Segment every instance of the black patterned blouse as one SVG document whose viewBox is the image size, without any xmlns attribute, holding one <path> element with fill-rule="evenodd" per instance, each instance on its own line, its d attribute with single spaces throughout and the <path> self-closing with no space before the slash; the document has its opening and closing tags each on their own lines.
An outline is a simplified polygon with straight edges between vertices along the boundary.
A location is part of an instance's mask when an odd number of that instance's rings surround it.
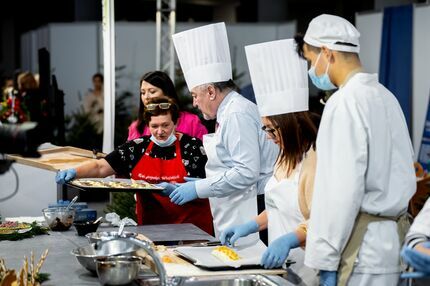
<svg viewBox="0 0 430 286">
<path fill-rule="evenodd" d="M 132 171 L 143 155 L 150 142 L 150 136 L 145 136 L 128 141 L 117 148 L 105 157 L 110 166 L 113 168 L 118 175 L 129 178 Z M 189 177 L 205 178 L 205 166 L 207 159 L 201 140 L 187 135 L 183 134 L 180 140 L 180 145 L 182 161 Z M 175 158 L 175 144 L 167 147 L 160 147 L 154 143 L 151 153 L 149 155 L 154 158 L 158 158 L 161 160 L 169 160 Z"/>
</svg>

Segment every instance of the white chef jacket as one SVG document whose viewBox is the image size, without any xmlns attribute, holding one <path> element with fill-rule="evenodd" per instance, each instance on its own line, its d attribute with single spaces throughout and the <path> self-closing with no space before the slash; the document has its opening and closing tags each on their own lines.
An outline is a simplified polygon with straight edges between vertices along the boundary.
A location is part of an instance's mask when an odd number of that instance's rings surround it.
<svg viewBox="0 0 430 286">
<path fill-rule="evenodd" d="M 408 203 L 417 188 L 413 164 L 413 151 L 406 123 L 400 106 L 394 95 L 379 83 L 376 74 L 356 73 L 347 83 L 331 96 L 325 107 L 319 129 L 316 148 L 318 155 L 311 214 L 306 245 L 305 264 L 312 268 L 333 271 L 338 269 L 341 254 L 350 236 L 356 218 L 359 212 L 383 216 L 397 216 L 406 211 Z M 354 268 L 354 273 L 370 273 L 374 274 L 395 273 L 400 271 L 399 262 L 400 245 L 395 221 L 371 222 L 364 237 Z"/>
<path fill-rule="evenodd" d="M 266 134 L 261 130 L 262 125 L 259 113 L 256 105 L 236 92 L 232 91 L 224 98 L 217 111 L 217 120 L 220 124 L 216 133 L 216 149 L 217 155 L 229 169 L 222 174 L 204 179 L 196 181 L 196 191 L 199 198 L 218 197 L 225 197 L 235 192 L 245 191 L 254 185 L 260 180 L 268 180 L 272 174 L 274 166 L 279 150 L 278 146 L 271 141 L 266 139 Z M 228 112 L 224 111 L 228 105 Z"/>
<path fill-rule="evenodd" d="M 430 240 L 430 199 L 427 200 L 424 206 L 416 217 L 407 234 L 405 241 L 407 245 L 413 247 L 419 243 L 425 241 Z"/>
</svg>

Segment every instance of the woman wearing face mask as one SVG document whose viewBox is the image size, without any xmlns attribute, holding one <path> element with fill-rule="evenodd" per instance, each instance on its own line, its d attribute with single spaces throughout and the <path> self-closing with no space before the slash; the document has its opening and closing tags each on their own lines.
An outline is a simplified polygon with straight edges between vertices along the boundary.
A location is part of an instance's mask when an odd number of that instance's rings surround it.
<svg viewBox="0 0 430 286">
<path fill-rule="evenodd" d="M 73 169 L 58 172 L 56 179 L 57 183 L 65 183 L 75 178 L 96 177 L 105 177 L 115 174 L 128 177 L 137 180 L 143 180 L 154 184 L 167 181 L 173 184 L 184 182 L 184 177 L 190 177 L 205 178 L 204 166 L 207 160 L 201 140 L 175 131 L 179 115 L 178 105 L 170 98 L 158 97 L 148 101 L 145 107 L 144 119 L 151 134 L 127 142 L 122 145 L 102 159 L 90 162 Z M 141 192 L 137 193 L 136 211 L 139 224 L 157 224 L 192 223 L 208 233 L 212 233 L 212 219 L 208 199 L 199 199 L 182 206 L 171 203 L 168 194 L 168 190 L 164 190 L 161 194 L 150 192 Z"/>
<path fill-rule="evenodd" d="M 176 126 L 177 131 L 202 140 L 203 135 L 207 134 L 207 129 L 201 122 L 198 116 L 189 112 L 183 111 L 182 109 L 173 83 L 167 74 L 161 71 L 152 71 L 143 75 L 140 81 L 140 98 L 138 119 L 129 126 L 129 131 L 128 140 L 136 139 L 144 135 L 149 135 L 150 132 L 144 117 L 144 113 L 145 107 L 152 98 L 163 96 L 173 99 L 178 105 L 180 110 L 179 113 L 179 117 Z"/>
<path fill-rule="evenodd" d="M 289 39 L 253 45 L 245 47 L 251 78 L 259 110 L 262 117 L 263 129 L 267 134 L 267 138 L 280 146 L 280 152 L 274 168 L 273 174 L 264 186 L 266 210 L 249 222 L 228 228 L 221 234 L 220 239 L 222 243 L 235 243 L 239 238 L 267 228 L 269 237 L 269 246 L 262 256 L 261 263 L 265 268 L 277 268 L 283 266 L 287 257 L 297 262 L 288 268 L 287 280 L 294 285 L 317 285 L 317 272 L 304 266 L 304 250 L 299 246 L 304 246 L 307 232 L 307 225 L 310 213 L 316 162 L 315 146 L 316 142 L 318 116 L 311 114 L 308 110 L 308 81 L 305 61 L 299 58 L 295 51 L 295 45 L 293 39 Z"/>
</svg>

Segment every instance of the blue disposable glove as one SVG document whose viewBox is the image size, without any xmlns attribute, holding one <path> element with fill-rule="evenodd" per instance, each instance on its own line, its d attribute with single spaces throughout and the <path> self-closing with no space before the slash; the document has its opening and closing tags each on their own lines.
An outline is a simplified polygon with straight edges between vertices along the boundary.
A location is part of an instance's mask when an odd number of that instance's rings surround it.
<svg viewBox="0 0 430 286">
<path fill-rule="evenodd" d="M 201 178 L 191 177 L 184 177 L 184 180 L 187 182 L 189 182 L 201 180 Z"/>
<path fill-rule="evenodd" d="M 402 256 L 406 263 L 413 267 L 415 271 L 419 272 L 430 273 L 430 255 L 427 255 L 418 251 L 418 250 L 405 246 L 404 246 L 401 252 L 401 256 Z M 430 241 L 428 241 L 420 243 L 420 245 L 426 248 L 430 248 Z"/>
<path fill-rule="evenodd" d="M 72 180 L 76 177 L 76 169 L 68 169 L 66 170 L 60 171 L 56 174 L 56 178 L 55 179 L 57 184 L 63 184 L 68 182 Z"/>
<path fill-rule="evenodd" d="M 176 204 L 178 205 L 182 205 L 193 200 L 197 199 L 198 197 L 196 190 L 195 183 L 194 181 L 190 182 L 184 183 L 171 192 L 169 196 L 171 200 L 171 202 Z"/>
<path fill-rule="evenodd" d="M 220 242 L 223 244 L 229 244 L 230 246 L 234 244 L 240 237 L 244 237 L 252 233 L 258 232 L 259 226 L 255 220 L 252 220 L 244 224 L 233 226 L 231 226 L 227 228 L 221 233 L 220 238 Z"/>
<path fill-rule="evenodd" d="M 180 185 L 165 182 L 161 182 L 161 183 L 155 185 L 164 189 L 159 193 L 162 195 L 167 197 L 168 196 Z"/>
<path fill-rule="evenodd" d="M 292 232 L 278 238 L 272 242 L 263 254 L 260 264 L 264 266 L 265 269 L 276 268 L 281 267 L 285 262 L 288 256 L 290 249 L 298 247 L 300 244 L 296 234 Z"/>
<path fill-rule="evenodd" d="M 319 286 L 336 286 L 337 284 L 337 271 L 330 271 L 320 270 L 320 281 Z"/>
<path fill-rule="evenodd" d="M 430 272 L 405 272 L 400 275 L 400 278 L 405 279 L 415 279 L 426 278 L 430 277 Z"/>
</svg>

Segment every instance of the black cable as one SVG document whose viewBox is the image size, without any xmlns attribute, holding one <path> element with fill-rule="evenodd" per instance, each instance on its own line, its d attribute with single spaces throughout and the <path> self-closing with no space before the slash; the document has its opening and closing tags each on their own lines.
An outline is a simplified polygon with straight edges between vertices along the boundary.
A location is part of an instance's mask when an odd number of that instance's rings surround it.
<svg viewBox="0 0 430 286">
<path fill-rule="evenodd" d="M 18 175 L 15 169 L 14 169 L 11 165 L 10 170 L 14 173 L 16 181 L 16 185 L 15 189 L 11 194 L 4 197 L 0 198 L 0 202 L 4 202 L 4 201 L 8 200 L 13 197 L 18 193 L 19 185 L 19 180 Z"/>
</svg>

